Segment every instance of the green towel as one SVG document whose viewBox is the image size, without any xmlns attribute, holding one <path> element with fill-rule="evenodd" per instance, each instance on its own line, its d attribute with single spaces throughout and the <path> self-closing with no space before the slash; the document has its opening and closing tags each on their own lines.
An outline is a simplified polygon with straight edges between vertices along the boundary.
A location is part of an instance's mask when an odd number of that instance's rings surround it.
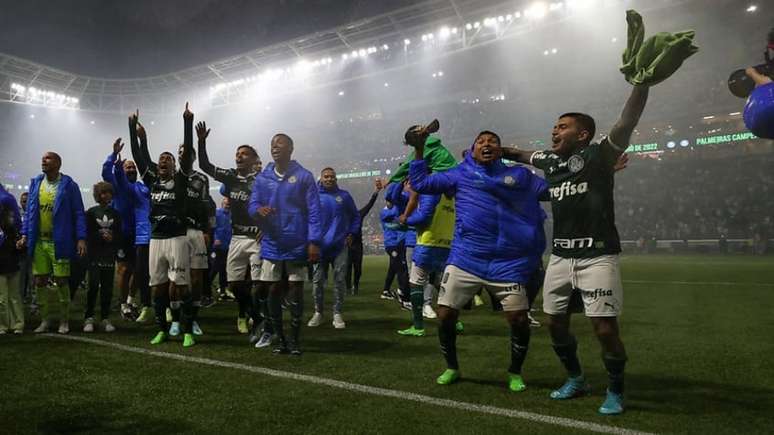
<svg viewBox="0 0 774 435">
<path fill-rule="evenodd" d="M 424 157 L 426 162 L 433 172 L 438 172 L 447 170 L 456 166 L 457 162 L 453 156 L 442 144 L 440 139 L 431 135 L 425 140 Z M 414 151 L 412 147 L 407 160 L 400 165 L 390 179 L 390 183 L 395 182 L 401 182 L 408 177 L 409 167 L 410 162 L 414 160 Z"/>
<path fill-rule="evenodd" d="M 692 43 L 696 32 L 692 30 L 674 33 L 660 32 L 645 40 L 644 35 L 644 24 L 641 16 L 634 9 L 627 11 L 628 35 L 627 47 L 623 54 L 623 64 L 620 69 L 627 81 L 633 85 L 653 86 L 668 78 L 682 65 L 683 61 L 700 50 Z"/>
</svg>

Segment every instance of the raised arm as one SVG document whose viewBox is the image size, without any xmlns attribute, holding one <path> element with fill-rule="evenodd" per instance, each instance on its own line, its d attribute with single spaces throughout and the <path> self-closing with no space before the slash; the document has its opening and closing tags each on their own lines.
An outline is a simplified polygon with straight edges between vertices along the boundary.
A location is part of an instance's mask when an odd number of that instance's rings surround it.
<svg viewBox="0 0 774 435">
<path fill-rule="evenodd" d="M 181 171 L 185 174 L 192 174 L 193 156 L 193 128 L 194 114 L 189 109 L 189 104 L 186 102 L 185 110 L 183 114 L 184 124 L 184 132 L 183 151 L 180 160 L 180 165 Z"/>
<path fill-rule="evenodd" d="M 375 202 L 378 197 L 379 193 L 384 187 L 381 179 L 377 178 L 375 181 L 375 190 L 372 194 L 370 198 L 368 203 L 362 208 L 358 210 L 359 216 L 361 220 L 365 218 L 370 212 L 375 203 Z"/>
<path fill-rule="evenodd" d="M 350 215 L 350 226 L 347 232 L 351 235 L 357 234 L 360 230 L 361 216 L 359 212 L 351 195 L 347 195 L 345 199 L 347 211 Z"/>
<path fill-rule="evenodd" d="M 641 117 L 648 99 L 649 89 L 647 86 L 634 86 L 632 92 L 623 109 L 619 119 L 612 128 L 609 134 L 609 140 L 619 154 L 624 152 L 630 143 L 631 136 Z"/>
<path fill-rule="evenodd" d="M 113 145 L 113 150 L 111 154 L 109 154 L 106 160 L 103 164 L 101 174 L 104 181 L 109 183 L 115 187 L 116 181 L 114 175 L 114 169 L 115 164 L 118 159 L 118 155 L 125 145 L 121 143 L 121 138 L 117 138 Z"/>
<path fill-rule="evenodd" d="M 205 122 L 200 122 L 196 124 L 196 132 L 198 140 L 198 152 L 199 166 L 202 171 L 211 177 L 221 182 L 224 182 L 226 170 L 222 168 L 217 167 L 211 163 L 207 151 L 206 144 L 206 140 L 210 132 L 210 129 L 208 129 Z"/>
</svg>

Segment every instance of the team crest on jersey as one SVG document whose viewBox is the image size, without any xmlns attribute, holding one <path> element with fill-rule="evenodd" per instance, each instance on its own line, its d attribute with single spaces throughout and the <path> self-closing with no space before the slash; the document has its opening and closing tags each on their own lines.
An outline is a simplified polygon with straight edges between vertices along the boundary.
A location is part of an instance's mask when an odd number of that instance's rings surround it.
<svg viewBox="0 0 774 435">
<path fill-rule="evenodd" d="M 515 180 L 512 176 L 505 176 L 503 180 L 504 184 L 509 185 L 507 186 L 512 186 L 514 185 L 516 181 Z"/>
<path fill-rule="evenodd" d="M 297 180 L 297 178 L 293 175 L 288 178 L 288 182 L 291 183 L 295 183 Z"/>
<path fill-rule="evenodd" d="M 585 164 L 584 160 L 581 156 L 576 154 L 570 157 L 567 163 L 570 172 L 575 173 L 580 172 L 583 168 Z"/>
<path fill-rule="evenodd" d="M 340 196 L 336 196 L 335 199 L 337 203 L 341 203 L 343 202 L 343 198 Z"/>
</svg>

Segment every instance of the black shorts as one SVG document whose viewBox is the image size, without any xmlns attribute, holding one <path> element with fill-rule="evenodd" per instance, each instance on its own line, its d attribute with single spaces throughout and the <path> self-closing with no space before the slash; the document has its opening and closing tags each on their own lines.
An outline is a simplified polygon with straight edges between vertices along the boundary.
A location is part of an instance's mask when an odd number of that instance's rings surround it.
<svg viewBox="0 0 774 435">
<path fill-rule="evenodd" d="M 121 245 L 117 251 L 116 256 L 116 262 L 127 262 L 130 266 L 134 266 L 136 259 L 136 249 L 134 243 L 135 239 L 134 234 L 132 234 L 125 238 Z"/>
</svg>

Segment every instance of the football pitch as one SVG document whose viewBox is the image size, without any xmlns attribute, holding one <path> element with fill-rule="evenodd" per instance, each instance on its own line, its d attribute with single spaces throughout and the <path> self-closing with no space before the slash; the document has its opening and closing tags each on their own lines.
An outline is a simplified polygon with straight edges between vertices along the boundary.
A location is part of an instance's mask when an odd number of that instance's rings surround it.
<svg viewBox="0 0 774 435">
<path fill-rule="evenodd" d="M 70 336 L 0 336 L 0 433 L 400 433 L 537 433 L 616 432 L 683 433 L 759 433 L 772 431 L 774 403 L 774 312 L 774 258 L 738 256 L 624 256 L 622 265 L 625 293 L 622 333 L 629 357 L 627 368 L 627 413 L 617 417 L 602 417 L 595 411 L 603 400 L 606 380 L 597 343 L 585 318 L 575 315 L 573 328 L 579 342 L 579 356 L 592 388 L 592 396 L 561 402 L 549 400 L 548 393 L 563 382 L 565 374 L 552 350 L 546 327 L 535 328 L 523 373 L 528 389 L 522 393 L 509 393 L 505 383 L 509 357 L 508 331 L 501 313 L 493 313 L 488 304 L 461 313 L 466 332 L 457 339 L 462 380 L 453 386 L 437 386 L 434 379 L 445 367 L 438 345 L 435 321 L 427 321 L 428 337 L 401 337 L 394 331 L 409 326 L 409 312 L 400 310 L 395 302 L 378 299 L 386 268 L 386 257 L 366 257 L 360 295 L 347 297 L 344 307 L 346 330 L 334 330 L 329 304 L 321 327 L 302 329 L 302 357 L 279 356 L 248 346 L 246 336 L 236 334 L 236 304 L 230 301 L 202 310 L 200 323 L 205 333 L 193 348 L 183 349 L 179 338 L 156 347 L 149 344 L 155 328 L 116 321 L 117 333 L 81 333 L 81 302 L 74 305 Z M 305 293 L 305 322 L 312 313 L 311 291 Z M 326 303 L 333 300 L 330 290 L 326 291 Z"/>
</svg>

